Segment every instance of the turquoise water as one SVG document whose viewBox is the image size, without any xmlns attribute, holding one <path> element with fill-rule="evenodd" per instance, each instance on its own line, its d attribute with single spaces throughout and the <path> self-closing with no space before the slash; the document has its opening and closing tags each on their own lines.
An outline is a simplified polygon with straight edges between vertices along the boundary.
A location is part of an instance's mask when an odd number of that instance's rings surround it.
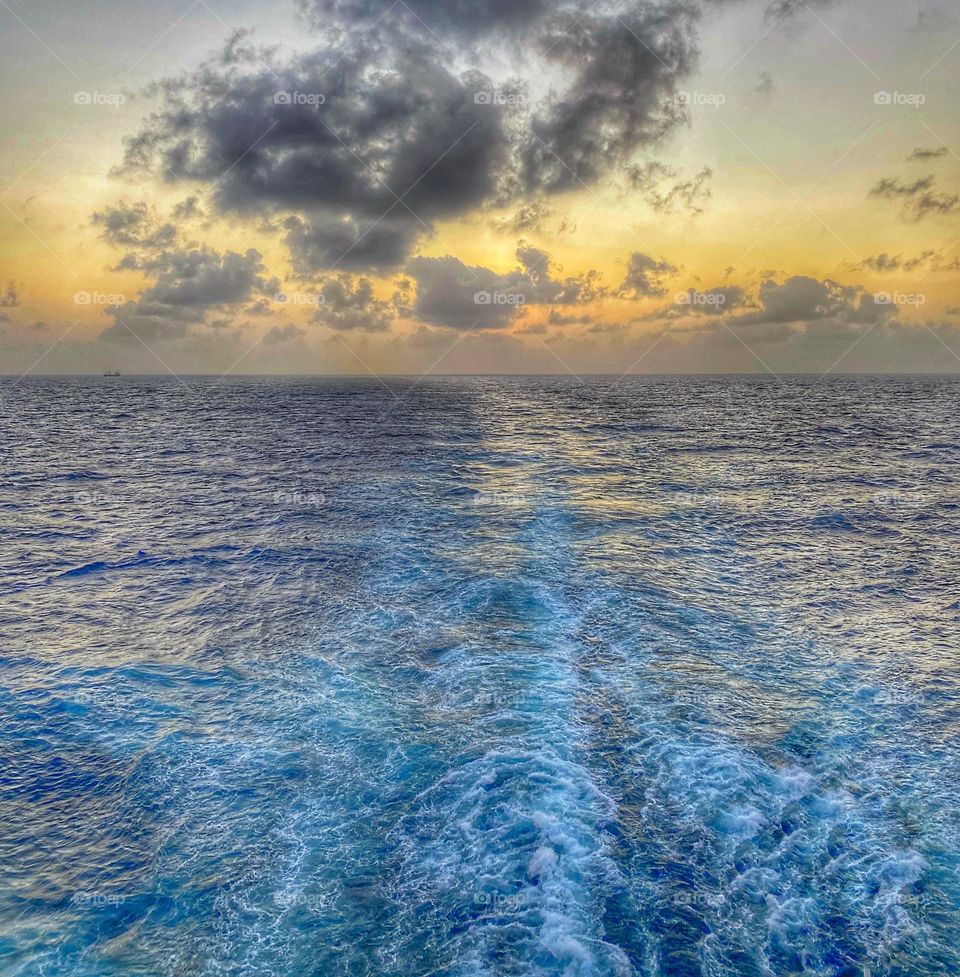
<svg viewBox="0 0 960 977">
<path fill-rule="evenodd" d="M 5 426 L 0 451 L 2 687 L 0 691 L 0 970 L 20 977 L 154 975 L 568 975 L 873 975 L 943 975 L 960 973 L 960 741 L 959 382 L 947 379 L 491 378 L 354 380 L 30 379 L 0 381 Z"/>
</svg>

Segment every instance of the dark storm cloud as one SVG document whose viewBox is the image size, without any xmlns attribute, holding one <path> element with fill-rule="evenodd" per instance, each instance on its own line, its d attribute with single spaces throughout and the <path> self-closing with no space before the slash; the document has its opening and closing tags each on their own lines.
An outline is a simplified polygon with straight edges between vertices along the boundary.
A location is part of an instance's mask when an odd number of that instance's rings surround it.
<svg viewBox="0 0 960 977">
<path fill-rule="evenodd" d="M 647 192 L 656 187 L 661 180 L 676 176 L 676 171 L 660 161 L 651 161 L 641 164 L 634 164 L 627 167 L 625 171 L 628 183 L 631 189 Z"/>
<path fill-rule="evenodd" d="M 263 215 L 293 213 L 305 219 L 288 229 L 295 262 L 321 271 L 341 260 L 347 267 L 383 267 L 397 264 L 407 254 L 416 235 L 427 230 L 431 221 L 463 212 L 492 197 L 508 152 L 503 107 L 475 103 L 473 93 L 490 83 L 473 71 L 457 77 L 442 64 L 431 46 L 411 39 L 392 47 L 385 38 L 367 36 L 339 48 L 327 47 L 279 66 L 260 53 L 227 63 L 222 59 L 165 90 L 165 105 L 126 146 L 125 170 L 151 167 L 167 181 L 191 180 L 214 184 L 213 203 L 223 213 Z"/>
<path fill-rule="evenodd" d="M 178 231 L 175 207 L 174 220 L 164 221 L 153 207 L 142 201 L 131 204 L 121 201 L 117 204 L 94 213 L 91 218 L 91 223 L 100 229 L 102 239 L 111 245 L 130 249 L 120 259 L 112 270 L 140 270 L 152 275 L 160 274 L 166 269 L 171 259 L 171 254 L 178 245 Z"/>
<path fill-rule="evenodd" d="M 304 330 L 293 324 L 287 324 L 283 326 L 273 326 L 264 334 L 263 343 L 268 346 L 281 345 L 296 339 L 300 338 L 305 335 Z"/>
<path fill-rule="evenodd" d="M 524 41 L 550 18 L 570 27 L 589 13 L 622 13 L 645 4 L 597 0 L 407 0 L 391 7 L 389 0 L 297 0 L 297 4 L 317 29 L 329 29 L 333 24 L 343 30 L 368 29 L 380 19 L 392 14 L 398 26 L 418 33 L 426 29 L 439 40 L 456 39 L 461 43 L 482 42 L 489 34 L 500 34 L 503 38 Z M 775 17 L 801 9 L 804 5 L 822 7 L 832 4 L 835 0 L 769 0 L 766 15 Z M 708 0 L 708 4 L 721 4 L 728 0 Z"/>
<path fill-rule="evenodd" d="M 199 198 L 195 195 L 191 195 L 186 198 L 175 205 L 173 209 L 173 216 L 176 220 L 181 222 L 199 219 L 203 219 L 204 215 Z"/>
<path fill-rule="evenodd" d="M 593 323 L 593 317 L 589 315 L 566 315 L 553 308 L 549 313 L 547 321 L 549 325 L 563 326 L 568 325 L 583 325 Z"/>
<path fill-rule="evenodd" d="M 775 92 L 775 87 L 771 73 L 765 70 L 758 73 L 759 83 L 750 91 L 755 94 L 768 99 Z"/>
<path fill-rule="evenodd" d="M 95 213 L 91 216 L 93 224 L 101 228 L 101 236 L 106 242 L 115 246 L 135 247 L 153 250 L 170 247 L 176 238 L 177 232 L 174 223 L 162 223 L 154 211 L 143 201 L 128 205 L 122 201 L 117 205 Z"/>
<path fill-rule="evenodd" d="M 203 308 L 213 306 L 238 304 L 247 300 L 255 290 L 261 293 L 279 286 L 275 281 L 267 282 L 261 254 L 250 248 L 243 255 L 233 252 L 221 254 L 205 248 L 182 252 L 173 252 L 166 256 L 166 266 L 153 285 L 142 294 L 142 301 L 176 307 Z"/>
<path fill-rule="evenodd" d="M 632 320 L 636 322 L 689 319 L 689 318 L 722 316 L 753 305 L 751 297 L 747 290 L 738 286 L 727 286 L 721 285 L 704 290 L 691 287 L 675 293 L 671 304 L 654 310 Z M 689 328 L 705 328 L 697 325 Z"/>
<path fill-rule="evenodd" d="M 808 12 L 813 8 L 824 8 L 833 4 L 835 0 L 771 0 L 767 8 L 765 16 L 768 21 L 782 20 L 800 15 L 804 12 Z"/>
<path fill-rule="evenodd" d="M 615 164 L 624 165 L 638 147 L 655 143 L 686 116 L 673 98 L 677 83 L 693 69 L 697 53 L 694 42 L 695 8 L 687 4 L 634 4 L 612 14 L 587 12 L 571 25 L 568 17 L 547 18 L 536 44 L 546 64 L 562 69 L 572 80 L 562 94 L 535 108 L 521 136 L 518 157 L 519 189 L 523 192 L 559 192 L 594 183 Z"/>
<path fill-rule="evenodd" d="M 102 331 L 100 338 L 113 342 L 140 341 L 148 343 L 153 340 L 181 339 L 190 332 L 192 326 L 203 324 L 203 316 L 184 317 L 178 318 L 171 317 L 169 310 L 163 307 L 152 307 L 135 302 L 128 302 L 123 305 L 110 308 L 107 314 L 114 320 L 113 324 Z"/>
<path fill-rule="evenodd" d="M 705 167 L 691 179 L 674 184 L 664 195 L 652 190 L 648 196 L 648 200 L 656 211 L 663 213 L 671 212 L 676 208 L 684 209 L 696 214 L 702 213 L 701 202 L 711 197 L 711 191 L 705 184 L 713 174 L 709 167 Z"/>
<path fill-rule="evenodd" d="M 793 276 L 780 283 L 769 279 L 760 285 L 757 296 L 759 310 L 738 316 L 732 321 L 745 325 L 786 324 L 804 322 L 808 323 L 828 319 L 847 324 L 868 323 L 896 316 L 896 307 L 880 303 L 873 295 L 859 286 L 846 286 L 830 280 L 821 281 L 805 276 Z"/>
<path fill-rule="evenodd" d="M 677 172 L 659 161 L 653 161 L 640 165 L 633 165 L 626 168 L 627 183 L 630 189 L 640 192 L 648 204 L 659 213 L 668 213 L 678 209 L 686 210 L 694 214 L 703 213 L 702 203 L 709 199 L 712 193 L 706 183 L 712 175 L 710 168 L 706 166 L 692 178 L 684 181 L 676 182 Z"/>
<path fill-rule="evenodd" d="M 590 326 L 586 331 L 589 334 L 599 334 L 616 335 L 624 332 L 626 328 L 623 324 L 611 322 L 598 322 Z"/>
<path fill-rule="evenodd" d="M 518 268 L 503 275 L 481 266 L 467 266 L 460 259 L 450 256 L 439 258 L 418 257 L 411 260 L 408 267 L 418 286 L 412 311 L 422 322 L 457 329 L 497 329 L 509 325 L 526 305 L 573 305 L 594 300 L 605 294 L 594 271 L 585 275 L 561 278 L 554 278 L 549 256 L 539 249 L 522 245 L 517 250 Z"/>
<path fill-rule="evenodd" d="M 384 219 L 359 222 L 353 220 L 327 221 L 312 224 L 293 216 L 286 221 L 287 233 L 286 240 L 295 270 L 302 275 L 308 275 L 316 271 L 340 268 L 347 270 L 373 269 L 384 271 L 402 264 L 421 226 L 409 219 Z"/>
<path fill-rule="evenodd" d="M 915 148 L 911 154 L 907 157 L 907 161 L 914 161 L 935 159 L 945 156 L 949 150 L 946 146 L 942 146 L 934 149 L 924 148 Z"/>
<path fill-rule="evenodd" d="M 441 258 L 418 257 L 411 260 L 408 267 L 417 284 L 417 293 L 413 311 L 422 322 L 458 329 L 485 328 L 500 328 L 509 324 L 523 300 L 508 278 L 483 267 L 469 267 L 459 259 L 449 255 Z M 506 300 L 481 304 L 477 297 L 482 291 L 492 296 L 494 292 L 513 297 L 509 306 Z"/>
<path fill-rule="evenodd" d="M 553 210 L 542 201 L 534 201 L 530 203 L 522 205 L 510 216 L 491 221 L 491 227 L 498 232 L 516 235 L 526 232 L 540 230 L 545 220 L 553 214 Z"/>
<path fill-rule="evenodd" d="M 393 302 L 375 299 L 372 284 L 367 278 L 352 279 L 347 275 L 341 275 L 323 282 L 319 294 L 321 302 L 313 319 L 335 330 L 348 331 L 382 332 L 389 329 L 393 316 L 398 312 Z"/>
<path fill-rule="evenodd" d="M 495 31 L 524 29 L 560 6 L 553 0 L 407 0 L 397 8 L 394 19 L 403 23 L 408 13 L 413 23 L 406 23 L 405 27 L 427 29 L 439 36 L 459 36 L 467 39 Z M 389 10 L 389 5 L 379 0 L 298 0 L 298 4 L 311 18 L 319 29 L 337 23 L 345 29 L 369 27 Z"/>
<path fill-rule="evenodd" d="M 440 219 L 457 217 L 480 206 L 520 204 L 514 229 L 534 228 L 548 209 L 543 200 L 553 194 L 592 185 L 626 163 L 635 151 L 652 145 L 686 117 L 674 96 L 678 81 L 695 66 L 695 30 L 702 4 L 688 0 L 548 3 L 544 0 L 422 0 L 392 9 L 364 0 L 324 0 L 306 4 L 320 31 L 318 49 L 287 59 L 234 38 L 222 55 L 191 74 L 159 85 L 162 105 L 127 143 L 123 171 L 151 170 L 168 182 L 196 182 L 210 186 L 212 204 L 220 213 L 295 220 L 287 229 L 292 258 L 299 272 L 396 268 Z M 705 176 L 667 190 L 657 206 L 693 205 Z"/>
<path fill-rule="evenodd" d="M 659 297 L 665 295 L 668 290 L 664 281 L 677 273 L 679 269 L 665 261 L 659 261 L 640 252 L 634 252 L 629 256 L 627 272 L 620 289 L 621 293 L 635 298 L 648 297 Z"/>
<path fill-rule="evenodd" d="M 691 289 L 684 293 L 687 297 L 687 301 L 679 304 L 688 306 L 690 312 L 711 316 L 716 316 L 730 313 L 748 303 L 748 295 L 745 289 L 738 286 L 717 286 L 703 291 Z"/>
<path fill-rule="evenodd" d="M 807 276 L 793 276 L 781 284 L 771 281 L 764 282 L 759 289 L 759 298 L 763 311 L 757 314 L 765 322 L 775 322 L 784 323 L 821 318 L 831 315 L 839 306 L 839 297 L 827 284 Z"/>
<path fill-rule="evenodd" d="M 841 323 L 855 325 L 859 324 L 866 325 L 881 321 L 896 319 L 899 310 L 894 306 L 889 304 L 882 304 L 881 295 L 859 290 L 857 286 L 852 289 L 847 289 L 847 305 L 834 315 L 835 320 Z"/>
<path fill-rule="evenodd" d="M 553 277 L 552 264 L 549 254 L 540 249 L 522 244 L 517 249 L 516 255 L 529 284 L 524 283 L 528 300 L 533 304 L 559 304 L 568 305 L 595 300 L 603 295 L 605 290 L 599 285 L 599 274 L 591 270 L 582 276 L 571 276 L 560 279 Z"/>
<path fill-rule="evenodd" d="M 153 260 L 155 280 L 137 299 L 108 309 L 108 314 L 115 319 L 115 324 L 104 331 L 104 335 L 113 338 L 129 338 L 131 331 L 142 338 L 185 335 L 193 326 L 205 324 L 209 312 L 238 308 L 257 294 L 271 294 L 279 288 L 279 281 L 267 278 L 261 255 L 251 248 L 244 254 L 233 252 L 219 253 L 208 248 L 164 252 Z"/>
<path fill-rule="evenodd" d="M 880 293 L 876 296 L 859 285 L 844 285 L 831 280 L 822 281 L 806 276 L 791 276 L 780 283 L 771 279 L 763 280 L 755 291 L 735 286 L 718 286 L 705 290 L 690 288 L 677 293 L 672 304 L 646 314 L 636 321 L 690 319 L 701 322 L 697 329 L 708 328 L 709 317 L 726 316 L 729 323 L 759 328 L 766 335 L 777 333 L 771 327 L 828 321 L 841 326 L 872 323 L 894 318 L 898 310 Z"/>
<path fill-rule="evenodd" d="M 854 267 L 862 269 L 868 269 L 878 273 L 883 273 L 897 271 L 913 271 L 932 259 L 936 258 L 936 253 L 932 249 L 910 258 L 905 258 L 902 254 L 891 255 L 884 252 L 877 255 L 868 257 Z"/>
<path fill-rule="evenodd" d="M 870 190 L 870 196 L 902 203 L 904 217 L 918 221 L 930 215 L 943 215 L 952 213 L 960 209 L 960 195 L 940 192 L 936 187 L 933 175 L 918 179 L 912 183 L 903 183 L 892 177 L 883 178 Z"/>
</svg>

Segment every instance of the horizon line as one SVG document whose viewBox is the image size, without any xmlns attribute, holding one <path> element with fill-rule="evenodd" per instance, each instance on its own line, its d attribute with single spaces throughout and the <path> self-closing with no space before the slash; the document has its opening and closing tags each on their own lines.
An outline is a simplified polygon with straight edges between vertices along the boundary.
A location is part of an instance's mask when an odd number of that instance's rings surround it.
<svg viewBox="0 0 960 977">
<path fill-rule="evenodd" d="M 768 379 L 773 381 L 788 378 L 813 378 L 823 380 L 844 377 L 899 377 L 960 378 L 960 370 L 931 372 L 901 372 L 895 371 L 873 372 L 839 372 L 822 373 L 815 371 L 774 373 L 764 372 L 685 372 L 679 373 L 661 372 L 627 373 L 605 372 L 560 373 L 486 372 L 436 373 L 425 374 L 409 373 L 248 373 L 227 374 L 207 373 L 129 373 L 109 374 L 102 371 L 77 373 L 0 373 L 0 380 L 52 379 L 89 377 L 106 379 L 161 378 L 176 380 L 187 378 L 229 380 L 261 378 L 346 379 L 375 381 L 382 378 L 415 379 L 422 382 L 428 379 L 486 377 L 506 378 L 510 377 L 527 378 L 534 377 L 579 379 L 588 378 L 624 378 L 736 377 Z"/>
</svg>

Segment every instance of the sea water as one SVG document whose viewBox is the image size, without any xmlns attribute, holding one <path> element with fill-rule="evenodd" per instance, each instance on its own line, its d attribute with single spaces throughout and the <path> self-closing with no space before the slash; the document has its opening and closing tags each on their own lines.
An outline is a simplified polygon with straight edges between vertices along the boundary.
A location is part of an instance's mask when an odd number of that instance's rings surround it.
<svg viewBox="0 0 960 977">
<path fill-rule="evenodd" d="M 563 975 L 927 977 L 960 973 L 960 381 L 934 378 L 392 378 L 380 379 L 32 378 L 0 380 L 0 565 L 0 971 L 20 977 Z"/>
</svg>

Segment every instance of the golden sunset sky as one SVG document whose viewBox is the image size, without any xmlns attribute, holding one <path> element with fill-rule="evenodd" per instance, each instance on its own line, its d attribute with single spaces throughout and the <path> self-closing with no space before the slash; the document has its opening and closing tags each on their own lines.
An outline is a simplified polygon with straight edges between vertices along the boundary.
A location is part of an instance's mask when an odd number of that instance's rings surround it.
<svg viewBox="0 0 960 977">
<path fill-rule="evenodd" d="M 7 0 L 1 3 L 0 342 L 4 373 L 153 373 L 760 372 L 956 372 L 960 366 L 960 16 L 952 6 L 888 0 L 701 0 L 683 3 L 405 0 L 155 0 L 151 2 Z"/>
</svg>

